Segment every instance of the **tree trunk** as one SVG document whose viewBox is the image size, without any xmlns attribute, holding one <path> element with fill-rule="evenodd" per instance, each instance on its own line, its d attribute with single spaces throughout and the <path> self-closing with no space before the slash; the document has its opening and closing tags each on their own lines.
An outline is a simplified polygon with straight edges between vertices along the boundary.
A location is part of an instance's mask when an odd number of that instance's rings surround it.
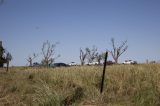
<svg viewBox="0 0 160 106">
<path fill-rule="evenodd" d="M 30 67 L 32 67 L 32 59 L 30 62 Z"/>
<path fill-rule="evenodd" d="M 84 61 L 81 61 L 81 65 L 83 66 L 84 65 Z"/>
<path fill-rule="evenodd" d="M 115 58 L 115 64 L 118 64 L 118 58 Z"/>
</svg>

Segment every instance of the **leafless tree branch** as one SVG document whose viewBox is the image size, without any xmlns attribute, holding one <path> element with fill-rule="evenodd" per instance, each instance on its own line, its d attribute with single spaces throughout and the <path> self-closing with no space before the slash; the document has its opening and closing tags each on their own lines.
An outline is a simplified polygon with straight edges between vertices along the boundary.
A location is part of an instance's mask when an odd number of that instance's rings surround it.
<svg viewBox="0 0 160 106">
<path fill-rule="evenodd" d="M 44 59 L 43 57 L 42 63 L 43 65 L 48 66 L 54 62 L 56 58 L 61 57 L 59 56 L 61 55 L 55 56 L 55 48 L 58 43 L 53 44 L 49 44 L 51 43 L 47 40 L 47 41 L 43 43 L 42 48 L 42 52 Z"/>
<path fill-rule="evenodd" d="M 113 58 L 116 64 L 117 62 L 118 64 L 118 60 L 121 55 L 128 49 L 127 42 L 127 40 L 122 43 L 121 45 L 116 47 L 115 45 L 115 41 L 114 38 L 111 38 L 111 41 L 113 50 L 108 51 L 111 55 Z"/>
</svg>

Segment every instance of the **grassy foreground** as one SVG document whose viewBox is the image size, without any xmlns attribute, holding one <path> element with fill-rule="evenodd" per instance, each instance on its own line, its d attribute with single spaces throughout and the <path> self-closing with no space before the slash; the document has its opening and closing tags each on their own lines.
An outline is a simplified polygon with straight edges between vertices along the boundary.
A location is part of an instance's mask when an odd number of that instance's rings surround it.
<svg viewBox="0 0 160 106">
<path fill-rule="evenodd" d="M 49 69 L 45 68 L 28 68 L 24 67 L 18 68 L 11 68 L 10 72 L 6 73 L 4 69 L 0 69 L 0 106 L 71 106 L 130 106 L 160 106 L 160 65 L 156 64 L 151 65 L 118 65 L 108 66 L 106 72 L 104 91 L 101 95 L 99 91 L 102 72 L 103 66 L 88 66 L 80 67 L 82 66 L 73 67 Z"/>
</svg>

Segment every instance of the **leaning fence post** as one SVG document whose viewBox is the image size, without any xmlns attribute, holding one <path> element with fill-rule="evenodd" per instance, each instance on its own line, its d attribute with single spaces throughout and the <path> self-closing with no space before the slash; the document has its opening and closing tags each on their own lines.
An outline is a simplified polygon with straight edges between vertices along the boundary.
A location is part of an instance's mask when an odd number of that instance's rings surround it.
<svg viewBox="0 0 160 106">
<path fill-rule="evenodd" d="M 7 63 L 6 72 L 8 72 L 9 68 L 9 61 L 7 59 Z"/>
<path fill-rule="evenodd" d="M 108 52 L 106 52 L 105 57 L 104 65 L 103 72 L 102 76 L 101 85 L 100 93 L 104 92 L 103 91 L 104 80 L 106 68 L 107 59 L 108 55 Z"/>
</svg>

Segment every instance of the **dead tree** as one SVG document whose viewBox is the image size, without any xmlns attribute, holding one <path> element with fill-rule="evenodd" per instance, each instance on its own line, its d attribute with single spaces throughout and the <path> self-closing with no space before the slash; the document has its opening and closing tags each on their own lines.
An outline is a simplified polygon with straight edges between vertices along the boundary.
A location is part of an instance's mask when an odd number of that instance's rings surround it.
<svg viewBox="0 0 160 106">
<path fill-rule="evenodd" d="M 103 53 L 99 54 L 97 54 L 96 59 L 96 60 L 100 66 L 102 59 L 103 61 Z"/>
<path fill-rule="evenodd" d="M 88 63 L 92 63 L 96 58 L 98 54 L 97 49 L 94 45 L 92 49 L 88 48 L 86 48 L 87 56 Z"/>
<path fill-rule="evenodd" d="M 3 66 L 5 62 L 5 58 L 4 57 L 5 50 L 2 45 L 2 41 L 0 41 L 0 67 L 4 67 Z"/>
<path fill-rule="evenodd" d="M 80 57 L 81 65 L 84 65 L 85 64 L 85 60 L 87 55 L 87 53 L 88 52 L 84 51 L 80 48 Z"/>
<path fill-rule="evenodd" d="M 7 51 L 5 59 L 7 64 L 7 70 L 6 70 L 8 73 L 9 63 L 12 59 L 12 55 L 8 52 Z"/>
<path fill-rule="evenodd" d="M 111 40 L 113 50 L 107 52 L 109 52 L 110 53 L 114 60 L 117 65 L 118 61 L 118 60 L 121 55 L 126 51 L 128 47 L 127 44 L 127 40 L 123 42 L 122 43 L 121 45 L 116 47 L 115 45 L 115 41 L 113 37 Z"/>
<path fill-rule="evenodd" d="M 39 55 L 34 53 L 33 54 L 32 56 L 28 56 L 27 62 L 28 61 L 29 62 L 29 66 L 32 67 L 33 65 L 33 60 Z"/>
<path fill-rule="evenodd" d="M 6 70 L 7 72 L 9 67 L 9 63 L 12 59 L 12 57 L 11 53 L 10 53 L 5 49 L 4 49 L 2 45 L 2 41 L 0 41 L 0 67 L 3 67 L 5 63 L 6 65 L 7 63 L 7 70 Z"/>
<path fill-rule="evenodd" d="M 56 58 L 60 57 L 60 55 L 56 56 L 55 55 L 55 48 L 58 43 L 52 44 L 51 45 L 49 41 L 47 41 L 43 43 L 42 48 L 42 52 L 43 56 L 42 63 L 43 65 L 48 67 L 48 66 L 54 62 Z"/>
</svg>

